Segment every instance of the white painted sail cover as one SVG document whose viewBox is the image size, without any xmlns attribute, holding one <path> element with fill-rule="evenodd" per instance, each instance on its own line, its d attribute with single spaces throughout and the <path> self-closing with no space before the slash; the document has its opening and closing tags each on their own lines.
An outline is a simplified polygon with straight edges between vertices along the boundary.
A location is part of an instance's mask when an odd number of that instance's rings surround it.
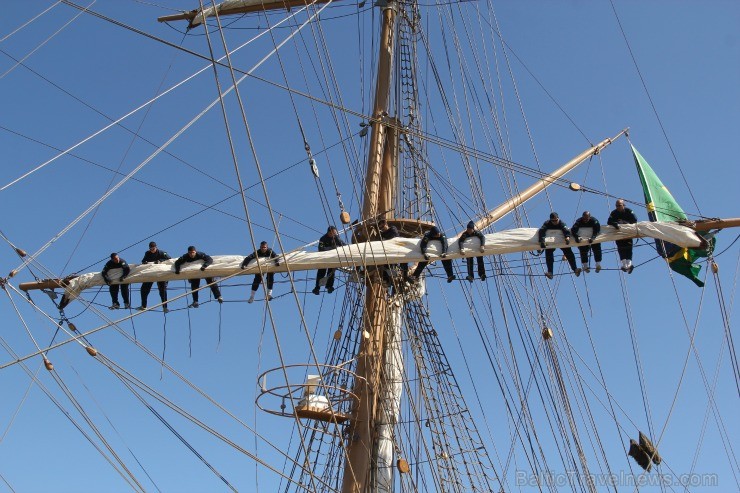
<svg viewBox="0 0 740 493">
<path fill-rule="evenodd" d="M 297 250 L 279 256 L 280 266 L 275 266 L 272 259 L 260 259 L 260 265 L 263 273 L 313 270 L 321 268 L 348 268 L 422 261 L 423 257 L 419 248 L 420 239 L 399 237 L 389 240 L 360 243 L 341 247 L 335 250 L 322 252 Z M 174 273 L 174 259 L 157 264 L 129 264 L 132 270 L 123 283 L 127 284 L 211 277 L 227 277 L 259 273 L 257 261 L 253 261 L 243 271 L 240 267 L 244 255 L 215 255 L 213 264 L 204 271 L 200 270 L 201 262 L 186 263 L 182 266 L 180 275 Z M 471 256 L 508 254 L 539 249 L 538 228 L 518 228 L 485 235 L 486 241 L 484 254 L 479 252 L 479 240 L 475 238 L 468 239 L 463 245 L 463 252 L 458 248 L 457 237 L 447 239 L 449 244 L 447 258 L 453 259 Z M 599 243 L 631 238 L 648 237 L 662 240 L 684 247 L 700 247 L 700 239 L 692 229 L 674 223 L 660 222 L 640 222 L 621 226 L 619 230 L 609 226 L 603 227 L 593 243 Z M 71 280 L 65 290 L 65 297 L 70 301 L 76 298 L 84 290 L 105 284 L 101 274 L 95 272 L 83 274 Z M 566 247 L 562 234 L 552 229 L 548 234 L 548 248 Z M 439 258 L 440 242 L 430 241 L 427 251 L 433 261 Z M 121 276 L 120 269 L 111 269 L 108 277 L 114 280 Z M 572 240 L 570 246 L 577 246 Z"/>
</svg>

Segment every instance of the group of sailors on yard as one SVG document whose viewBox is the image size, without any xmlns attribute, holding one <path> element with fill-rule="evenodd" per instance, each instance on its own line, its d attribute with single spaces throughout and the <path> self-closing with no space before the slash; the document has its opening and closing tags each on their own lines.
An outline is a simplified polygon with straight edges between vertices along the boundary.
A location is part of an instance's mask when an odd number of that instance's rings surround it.
<svg viewBox="0 0 740 493">
<path fill-rule="evenodd" d="M 118 300 L 119 288 L 124 302 L 124 308 L 130 308 L 129 284 L 111 284 L 111 280 L 108 274 L 111 269 L 122 269 L 122 274 L 117 281 L 122 282 L 130 272 L 130 267 L 126 261 L 120 258 L 117 253 L 112 253 L 109 260 L 105 265 L 101 273 L 104 280 L 109 287 L 112 303 L 109 309 L 119 309 L 120 305 Z M 175 274 L 179 274 L 183 264 L 202 260 L 201 271 L 205 271 L 207 267 L 213 263 L 213 258 L 203 252 L 198 252 L 195 246 L 189 246 L 186 253 L 177 259 L 174 264 Z M 156 264 L 171 259 L 168 253 L 158 249 L 157 244 L 152 241 L 142 260 L 142 264 L 152 263 Z M 199 305 L 199 295 L 200 279 L 189 279 L 193 300 L 189 307 L 196 309 Z M 136 310 L 146 310 L 148 297 L 154 282 L 144 282 L 141 288 L 141 304 Z M 169 310 L 167 303 L 167 281 L 158 281 L 157 284 L 163 310 L 166 314 Z M 209 286 L 214 297 L 219 303 L 224 303 L 218 286 L 212 277 L 205 277 L 205 281 Z"/>
<path fill-rule="evenodd" d="M 602 252 L 600 243 L 593 244 L 593 241 L 600 232 L 601 228 L 599 221 L 588 211 L 584 211 L 581 217 L 577 219 L 570 230 L 560 218 L 556 212 L 551 213 L 549 219 L 539 228 L 538 237 L 541 248 L 545 250 L 547 270 L 546 275 L 549 279 L 553 279 L 554 255 L 554 248 L 548 248 L 546 242 L 547 232 L 551 230 L 560 230 L 565 239 L 566 245 L 570 244 L 571 236 L 577 244 L 584 243 L 578 246 L 582 268 L 577 267 L 574 254 L 570 247 L 560 248 L 575 275 L 579 277 L 582 271 L 586 273 L 590 272 L 589 255 L 592 251 L 595 262 L 595 269 L 597 273 L 601 271 Z M 608 219 L 607 224 L 617 229 L 623 224 L 633 224 L 637 222 L 636 216 L 632 210 L 625 207 L 624 199 L 617 199 L 616 207 L 611 213 Z M 616 240 L 621 270 L 631 274 L 634 268 L 632 257 L 633 239 L 628 239 Z M 585 239 L 581 236 L 581 229 L 591 228 L 591 235 Z"/>
<path fill-rule="evenodd" d="M 564 236 L 567 246 L 572 237 L 578 245 L 582 267 L 577 267 L 574 253 L 569 246 L 561 249 L 575 276 L 590 272 L 589 256 L 592 252 L 595 262 L 595 271 L 600 273 L 602 257 L 601 244 L 592 242 L 601 231 L 600 222 L 586 210 L 569 229 L 554 211 L 538 231 L 538 241 L 545 254 L 547 268 L 546 277 L 552 280 L 554 267 L 554 249 L 547 246 L 548 231 L 557 230 Z M 451 260 L 447 259 L 448 245 L 446 236 L 434 225 L 422 237 L 420 247 L 424 260 L 418 263 L 413 273 L 409 274 L 408 264 L 404 263 L 382 269 L 382 279 L 388 286 L 394 285 L 390 269 L 396 267 L 401 269 L 403 281 L 416 281 L 429 263 L 430 257 L 427 253 L 428 244 L 434 240 L 441 244 L 441 262 L 449 284 L 455 279 Z M 120 308 L 118 295 L 120 291 L 126 310 L 130 307 L 129 284 L 113 284 L 108 274 L 113 269 L 121 269 L 122 274 L 117 281 L 124 281 L 130 272 L 130 266 L 116 253 L 112 253 L 101 274 L 109 288 L 112 302 L 110 309 Z M 200 270 L 205 271 L 213 262 L 213 258 L 190 245 L 185 253 L 174 262 L 175 274 L 179 274 L 183 263 L 202 262 Z M 606 224 L 619 229 L 621 224 L 633 224 L 638 222 L 634 212 L 626 207 L 623 199 L 619 199 Z M 634 268 L 632 261 L 633 239 L 616 240 L 621 270 L 631 274 Z M 340 238 L 337 227 L 331 226 L 318 242 L 318 252 L 334 250 L 347 244 Z M 277 267 L 281 264 L 277 253 L 269 247 L 267 241 L 262 241 L 258 249 L 242 261 L 241 268 L 245 270 L 249 263 L 260 258 L 271 259 Z M 325 286 L 327 293 L 334 292 L 335 268 L 321 268 L 317 273 L 313 294 L 319 295 L 322 281 L 326 277 Z M 480 253 L 485 252 L 485 235 L 475 228 L 475 223 L 471 220 L 457 241 L 460 249 L 468 238 L 478 237 Z M 157 244 L 152 241 L 142 260 L 142 264 L 152 263 L 156 264 L 171 259 L 167 252 L 158 249 Z M 381 218 L 377 224 L 381 241 L 385 241 L 399 236 L 398 229 Z M 199 290 L 201 279 L 189 279 L 192 298 L 189 308 L 197 308 L 199 304 Z M 168 313 L 167 281 L 158 281 L 157 286 L 164 313 Z M 141 304 L 136 310 L 146 310 L 148 297 L 154 282 L 143 282 L 141 288 Z M 212 277 L 204 277 L 205 281 L 210 288 L 215 300 L 223 304 L 220 289 Z M 255 274 L 248 303 L 252 303 L 263 280 L 262 274 Z M 483 256 L 476 256 L 478 277 L 482 282 L 487 278 Z M 275 274 L 271 272 L 266 274 L 267 301 L 271 301 Z M 467 281 L 474 282 L 473 257 L 466 257 Z M 590 229 L 591 235 L 587 238 L 582 237 L 581 232 Z"/>
</svg>

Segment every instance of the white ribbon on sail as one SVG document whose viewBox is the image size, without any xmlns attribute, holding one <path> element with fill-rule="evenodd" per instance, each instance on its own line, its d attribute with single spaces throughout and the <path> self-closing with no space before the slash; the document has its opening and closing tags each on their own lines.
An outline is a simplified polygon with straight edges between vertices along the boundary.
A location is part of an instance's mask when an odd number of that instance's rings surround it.
<svg viewBox="0 0 740 493">
<path fill-rule="evenodd" d="M 323 252 L 293 251 L 279 256 L 280 265 L 276 266 L 273 259 L 260 259 L 262 273 L 296 272 L 326 268 L 344 268 L 418 262 L 424 260 L 419 247 L 420 239 L 396 237 L 390 240 L 359 243 Z M 256 261 L 251 262 L 246 269 L 239 268 L 245 256 L 237 255 L 212 256 L 214 261 L 204 272 L 200 270 L 201 262 L 186 263 L 182 266 L 180 275 L 174 272 L 174 259 L 156 264 L 130 264 L 131 271 L 121 284 L 179 280 L 210 277 L 222 277 L 260 273 Z M 449 238 L 447 259 L 464 258 L 470 256 L 497 255 L 536 250 L 540 249 L 537 228 L 518 228 L 485 235 L 486 240 L 484 252 L 480 253 L 478 239 L 467 239 L 461 252 L 456 238 Z M 609 226 L 602 227 L 600 234 L 594 240 L 594 244 L 624 239 L 646 237 L 663 240 L 684 247 L 696 248 L 702 244 L 693 229 L 673 223 L 663 222 L 639 222 L 635 224 L 621 225 L 619 230 Z M 77 297 L 86 289 L 104 285 L 105 281 L 99 272 L 83 274 L 71 280 L 65 288 L 65 298 L 70 301 Z M 560 231 L 548 231 L 548 248 L 567 247 Z M 430 241 L 426 252 L 434 260 L 440 259 L 441 247 L 440 242 Z M 121 269 L 111 269 L 108 277 L 114 280 L 121 276 Z M 578 246 L 572 239 L 569 246 Z M 585 239 L 580 244 L 587 244 Z"/>
</svg>

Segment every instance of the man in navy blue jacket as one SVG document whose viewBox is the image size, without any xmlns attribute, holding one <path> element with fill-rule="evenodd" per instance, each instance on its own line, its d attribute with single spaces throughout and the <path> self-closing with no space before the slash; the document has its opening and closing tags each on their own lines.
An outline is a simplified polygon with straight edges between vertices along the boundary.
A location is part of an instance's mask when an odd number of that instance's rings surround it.
<svg viewBox="0 0 740 493">
<path fill-rule="evenodd" d="M 317 250 L 321 252 L 334 250 L 340 246 L 345 246 L 346 244 L 340 239 L 336 226 L 328 226 L 327 233 L 320 238 Z M 318 269 L 315 287 L 312 291 L 313 294 L 318 295 L 320 294 L 320 282 L 326 275 L 327 279 L 325 286 L 327 293 L 331 294 L 334 290 L 335 270 L 334 268 L 330 268 L 326 269 Z"/>
<path fill-rule="evenodd" d="M 213 258 L 203 252 L 198 252 L 195 246 L 189 246 L 187 253 L 179 258 L 175 262 L 175 274 L 180 274 L 181 266 L 185 263 L 189 263 L 197 261 L 203 261 L 200 271 L 205 271 L 207 267 L 213 263 Z M 198 308 L 199 304 L 199 293 L 198 289 L 200 285 L 200 279 L 189 279 L 193 300 L 189 307 L 194 308 Z M 219 288 L 212 277 L 206 277 L 205 280 L 209 285 L 213 295 L 219 303 L 224 303 Z"/>
<path fill-rule="evenodd" d="M 485 237 L 481 231 L 475 229 L 475 223 L 471 221 L 467 224 L 466 231 L 463 232 L 458 240 L 458 245 L 462 254 L 463 243 L 467 238 L 476 237 L 479 239 L 479 250 L 482 254 L 485 250 Z M 486 274 L 483 256 L 477 256 L 477 268 L 479 277 L 482 281 L 486 279 Z M 473 258 L 471 257 L 466 258 L 468 276 L 465 278 L 472 283 L 474 279 L 473 272 Z"/>
<path fill-rule="evenodd" d="M 611 213 L 608 219 L 607 224 L 614 227 L 619 230 L 621 224 L 633 224 L 637 222 L 636 216 L 632 210 L 625 207 L 624 199 L 618 199 L 616 202 L 616 207 Z M 616 244 L 621 264 L 621 270 L 631 274 L 634 268 L 632 264 L 632 259 L 633 239 L 625 239 L 623 240 L 617 240 Z"/>
<path fill-rule="evenodd" d="M 566 245 L 569 244 L 571 233 L 563 221 L 560 220 L 557 212 L 551 212 L 549 220 L 545 222 L 539 230 L 538 235 L 541 248 L 545 250 L 547 269 L 546 275 L 549 279 L 553 279 L 554 261 L 554 248 L 546 248 L 545 238 L 548 230 L 557 230 L 561 231 L 565 239 Z M 570 247 L 560 248 L 576 276 L 580 276 L 581 269 L 577 268 L 574 253 Z"/>
<path fill-rule="evenodd" d="M 594 260 L 596 264 L 595 269 L 597 273 L 601 270 L 602 251 L 600 243 L 593 244 L 593 241 L 600 232 L 601 227 L 599 221 L 591 215 L 589 211 L 585 211 L 582 216 L 576 220 L 571 230 L 576 243 L 581 243 L 582 239 L 580 232 L 581 228 L 591 228 L 591 235 L 586 239 L 587 244 L 578 246 L 583 270 L 586 273 L 590 272 L 589 259 L 589 250 L 593 251 Z"/>
<path fill-rule="evenodd" d="M 130 272 L 130 268 L 126 261 L 120 258 L 117 253 L 112 253 L 110 256 L 110 260 L 106 263 L 101 273 L 104 280 L 109 287 L 109 291 L 112 299 L 112 305 L 108 308 L 113 309 L 121 308 L 118 301 L 118 294 L 120 288 L 124 303 L 124 308 L 130 308 L 129 291 L 129 284 L 111 284 L 111 280 L 108 275 L 109 270 L 118 268 L 122 269 L 122 274 L 117 281 L 119 282 L 123 281 Z"/>
<path fill-rule="evenodd" d="M 171 258 L 167 252 L 158 249 L 157 244 L 153 241 L 149 243 L 149 249 L 146 251 L 142 260 L 142 264 L 152 263 L 157 264 Z M 169 311 L 167 304 L 167 281 L 158 281 L 157 284 L 158 290 L 164 313 Z M 139 310 L 145 310 L 147 307 L 147 299 L 153 285 L 153 282 L 144 282 L 141 287 L 141 306 L 136 309 Z"/>
<path fill-rule="evenodd" d="M 245 269 L 252 260 L 264 258 L 274 259 L 274 265 L 279 266 L 280 264 L 277 255 L 268 245 L 267 241 L 262 241 L 260 244 L 259 249 L 245 258 L 241 264 L 241 268 Z M 256 292 L 257 292 L 262 281 L 262 274 L 256 273 L 251 286 L 251 294 L 248 303 L 253 303 Z M 267 294 L 266 298 L 268 302 L 272 300 L 272 292 L 274 281 L 274 273 L 270 272 L 266 274 Z"/>
<path fill-rule="evenodd" d="M 447 282 L 450 283 L 456 278 L 453 272 L 451 260 L 446 260 L 447 252 L 448 248 L 446 236 L 434 225 L 427 233 L 425 233 L 420 243 L 420 248 L 425 260 L 431 259 L 427 253 L 427 246 L 430 241 L 439 241 L 441 244 L 441 257 L 443 258 L 442 263 L 444 269 L 447 276 Z M 418 278 L 429 263 L 423 261 L 418 264 L 413 274 L 413 278 L 418 279 Z"/>
</svg>

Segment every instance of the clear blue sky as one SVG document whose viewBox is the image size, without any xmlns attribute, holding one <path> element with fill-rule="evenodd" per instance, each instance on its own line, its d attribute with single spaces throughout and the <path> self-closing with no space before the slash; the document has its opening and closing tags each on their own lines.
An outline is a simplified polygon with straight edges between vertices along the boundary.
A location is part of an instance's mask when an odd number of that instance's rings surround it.
<svg viewBox="0 0 740 493">
<path fill-rule="evenodd" d="M 496 20 L 510 51 L 508 61 L 477 44 L 473 58 L 460 22 L 457 33 L 466 51 L 468 82 L 480 88 L 479 73 L 502 80 L 510 156 L 513 162 L 550 171 L 596 142 L 630 127 L 630 138 L 690 215 L 740 217 L 739 175 L 734 144 L 740 131 L 740 2 L 614 1 L 620 24 L 606 1 L 505 1 L 494 4 Z M 648 429 L 626 316 L 631 313 L 654 428 L 665 431 L 660 447 L 672 474 L 716 474 L 720 485 L 695 487 L 689 491 L 733 491 L 737 489 L 738 399 L 713 280 L 709 278 L 704 296 L 686 279 L 671 278 L 664 264 L 649 247 L 636 248 L 637 271 L 622 281 L 615 270 L 539 285 L 557 333 L 566 333 L 573 352 L 595 371 L 589 329 L 611 394 L 622 409 L 620 423 L 632 437 Z M 202 59 L 61 4 L 25 25 L 55 2 L 36 0 L 6 4 L 0 22 L 0 150 L 0 188 L 84 139 L 206 65 Z M 242 91 L 257 156 L 266 176 L 268 192 L 285 250 L 316 241 L 328 223 L 338 222 L 337 190 L 355 218 L 366 144 L 357 134 L 362 115 L 369 113 L 377 8 L 356 16 L 356 5 L 338 3 L 324 13 L 324 46 L 311 33 L 280 50 L 290 86 L 348 109 L 346 126 L 354 135 L 341 147 L 346 121 L 335 122 L 325 106 L 296 96 L 297 114 L 283 88 L 284 80 L 275 56 L 255 73 L 266 80 L 245 81 Z M 260 186 L 247 192 L 254 236 L 246 226 L 242 202 L 233 196 L 237 178 L 217 105 L 110 197 L 37 258 L 49 273 L 33 272 L 41 277 L 99 270 L 112 250 L 131 262 L 139 262 L 151 238 L 174 257 L 191 244 L 212 255 L 249 253 L 257 241 L 276 242 Z M 274 301 L 275 331 L 265 318 L 264 303 L 244 304 L 248 289 L 239 278 L 224 289 L 225 306 L 208 303 L 198 310 L 145 314 L 120 327 L 283 450 L 295 450 L 291 420 L 272 417 L 255 409 L 256 375 L 279 364 L 275 334 L 288 364 L 307 361 L 308 345 L 292 295 Z M 112 184 L 148 158 L 160 146 L 217 97 L 211 68 L 125 121 L 127 129 L 111 128 L 0 193 L 0 230 L 13 244 L 35 252 L 104 194 Z M 17 364 L 0 369 L 0 491 L 127 491 L 128 487 Z M 74 343 L 49 352 L 58 374 L 148 491 L 223 491 L 226 487 L 102 366 Z M 508 453 L 508 425 L 498 388 L 485 386 L 492 374 L 466 301 L 471 298 L 489 337 L 502 328 L 493 280 L 466 297 L 460 284 L 430 283 L 429 305 L 448 354 L 474 413 L 479 413 L 475 391 L 486 408 L 497 452 Z M 553 208 L 570 223 L 586 207 L 604 222 L 616 195 L 638 203 L 643 198 L 625 138 L 573 174 L 572 179 L 613 197 L 556 189 L 527 205 L 527 224 L 538 227 Z M 90 341 L 110 358 L 243 447 L 282 470 L 284 462 L 273 449 L 215 409 L 115 331 L 106 328 Z M 202 28 L 183 36 L 183 25 L 157 24 L 157 16 L 197 7 L 197 2 L 100 0 L 91 8 L 125 24 L 206 56 L 209 50 Z M 158 410 L 240 491 L 276 491 L 278 476 L 159 406 Z M 23 324 L 42 348 L 69 337 L 13 293 L 22 321 L 4 292 L 0 300 L 3 341 L 20 357 L 36 350 Z M 455 154 L 429 145 L 435 205 L 442 227 L 452 234 L 474 211 L 458 194 L 446 195 L 439 175 L 466 191 L 465 175 Z M 305 275 L 297 274 L 301 308 L 318 354 L 322 355 L 337 325 L 344 289 L 330 295 L 304 297 Z M 428 63 L 418 72 L 431 105 L 420 112 L 430 134 L 453 140 Z M 596 414 L 613 470 L 630 472 L 622 454 L 625 440 L 596 399 L 588 402 Z M 254 158 L 231 96 L 228 111 L 244 185 L 257 184 Z M 423 6 L 422 22 L 439 70 L 450 73 L 442 45 L 453 47 L 451 32 L 436 28 L 440 9 Z M 695 346 L 708 381 L 717 381 L 714 399 L 730 442 L 723 442 L 711 411 L 703 434 L 708 398 L 696 358 L 690 352 L 687 332 L 696 328 Z M 731 311 L 738 264 L 737 242 L 718 259 L 725 299 Z M 478 162 L 486 203 L 490 208 L 508 198 L 492 165 Z M 230 20 L 227 37 L 232 48 L 263 31 L 265 19 Z M 234 56 L 235 66 L 249 69 L 274 47 L 267 35 Z M 25 362 L 71 414 L 80 417 L 36 357 Z M 66 311 L 82 331 L 99 326 L 102 320 L 77 302 Z M 320 167 L 322 186 L 316 187 L 307 163 L 299 121 Z M 471 120 L 475 135 L 466 145 L 488 152 L 496 151 L 476 118 Z M 1 248 L 0 276 L 19 265 L 11 249 Z M 445 96 L 465 111 L 460 76 Z M 487 4 L 466 1 L 460 8 L 468 21 Z M 32 299 L 52 317 L 55 310 L 45 295 L 36 292 Z M 724 251 L 738 234 L 730 229 L 719 236 L 718 251 Z M 108 292 L 86 294 L 101 308 L 109 304 Z M 489 110 L 481 88 L 467 104 Z M 521 257 L 512 256 L 510 276 L 522 276 Z M 323 51 L 330 52 L 332 70 L 318 71 Z M 487 12 L 469 28 L 471 32 L 495 20 Z M 275 292 L 284 296 L 290 285 L 280 277 Z M 513 491 L 515 466 L 510 466 L 506 480 Z M 515 225 L 508 217 L 496 225 L 497 231 Z M 183 283 L 171 283 L 172 295 L 182 294 Z M 12 283 L 32 280 L 26 269 Z M 15 359 L 3 349 L 0 366 Z M 229 86 L 229 73 L 221 70 L 220 84 Z M 621 282 L 628 288 L 629 306 L 622 297 Z M 608 254 L 604 265 L 616 267 L 615 256 Z M 521 175 L 517 183 L 525 187 L 532 179 Z M 276 43 L 288 34 L 277 30 Z M 551 469 L 563 472 L 556 458 Z"/>
</svg>

